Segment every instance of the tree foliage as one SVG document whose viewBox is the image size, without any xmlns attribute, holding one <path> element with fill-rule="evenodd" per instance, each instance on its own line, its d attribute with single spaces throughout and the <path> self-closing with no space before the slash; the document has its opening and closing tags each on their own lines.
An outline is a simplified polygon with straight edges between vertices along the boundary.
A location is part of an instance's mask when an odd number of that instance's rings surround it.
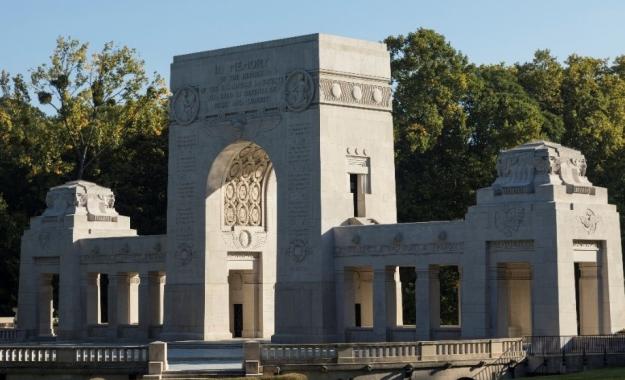
<svg viewBox="0 0 625 380">
<path fill-rule="evenodd" d="M 142 233 L 163 233 L 165 228 L 167 161 L 167 100 L 168 92 L 159 75 L 147 76 L 135 50 L 108 43 L 99 51 L 89 54 L 88 44 L 69 38 L 59 38 L 49 61 L 32 70 L 29 82 L 22 76 L 0 71 L 0 260 L 4 265 L 0 265 L 0 315 L 9 314 L 16 301 L 20 238 L 31 217 L 42 213 L 47 190 L 68 180 L 82 178 L 113 188 L 117 197 L 116 207 L 122 214 L 131 216 L 132 225 Z"/>
<path fill-rule="evenodd" d="M 88 55 L 88 44 L 68 38 L 59 37 L 49 64 L 43 64 L 33 71 L 31 77 L 32 85 L 40 103 L 51 107 L 55 113 L 55 119 L 62 131 L 68 146 L 75 156 L 75 179 L 81 179 L 86 171 L 101 154 L 120 145 L 125 138 L 132 134 L 158 132 L 162 128 L 158 117 L 145 117 L 145 110 L 149 110 L 162 101 L 165 90 L 161 79 L 157 74 L 151 82 L 146 75 L 143 66 L 143 61 L 138 58 L 135 50 L 127 47 L 116 47 L 113 42 L 106 43 L 101 51 Z"/>
</svg>

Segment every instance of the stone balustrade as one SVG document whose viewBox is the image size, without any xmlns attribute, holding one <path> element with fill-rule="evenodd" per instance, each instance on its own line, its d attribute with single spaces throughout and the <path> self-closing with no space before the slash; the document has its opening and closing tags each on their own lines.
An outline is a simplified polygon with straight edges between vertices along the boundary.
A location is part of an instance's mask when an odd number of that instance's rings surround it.
<svg viewBox="0 0 625 380">
<path fill-rule="evenodd" d="M 52 362 L 57 362 L 57 348 L 23 347 L 10 347 L 6 348 L 2 348 L 0 348 L 0 363 L 4 364 L 13 363 Z"/>
<path fill-rule="evenodd" d="M 20 330 L 12 328 L 0 328 L 0 342 L 14 342 L 19 341 L 23 339 L 23 332 Z"/>
<path fill-rule="evenodd" d="M 261 359 L 263 363 L 282 363 L 286 362 L 303 363 L 322 363 L 335 361 L 337 357 L 337 345 L 311 344 L 292 345 L 278 344 L 269 344 L 265 345 L 261 345 Z"/>
<path fill-rule="evenodd" d="M 259 358 L 246 357 L 246 361 L 250 360 L 258 362 L 260 366 L 265 365 L 271 366 L 298 365 L 346 365 L 353 364 L 364 365 L 386 363 L 442 362 L 475 361 L 499 359 L 503 356 L 513 356 L 524 355 L 523 338 L 510 338 L 508 339 L 490 339 L 408 342 L 404 343 L 394 342 L 364 343 L 311 344 L 260 344 Z M 250 345 L 259 343 L 246 343 Z"/>
<path fill-rule="evenodd" d="M 148 362 L 148 346 L 63 346 L 59 345 L 51 346 L 0 346 L 0 367 L 45 368 L 74 368 L 78 367 L 117 368 L 127 368 L 132 369 L 147 368 Z"/>
</svg>

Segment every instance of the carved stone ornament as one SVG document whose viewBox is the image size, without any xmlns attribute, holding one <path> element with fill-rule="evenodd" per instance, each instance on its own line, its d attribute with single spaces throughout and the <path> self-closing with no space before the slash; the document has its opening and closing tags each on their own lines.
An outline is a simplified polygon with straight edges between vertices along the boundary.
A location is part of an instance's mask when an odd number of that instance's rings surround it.
<svg viewBox="0 0 625 380">
<path fill-rule="evenodd" d="M 313 80 L 309 73 L 303 70 L 296 70 L 287 75 L 285 83 L 285 100 L 288 111 L 299 112 L 303 111 L 309 106 L 313 99 L 314 95 L 314 85 Z"/>
<path fill-rule="evenodd" d="M 224 225 L 229 227 L 238 226 L 248 226 L 259 227 L 264 225 L 265 188 L 267 176 L 272 167 L 271 162 L 266 152 L 256 144 L 248 144 L 232 160 L 226 174 L 223 187 L 223 207 Z"/>
<path fill-rule="evenodd" d="M 243 230 L 239 232 L 238 240 L 241 247 L 245 248 L 249 247 L 252 241 L 252 238 L 250 232 L 246 230 Z"/>
<path fill-rule="evenodd" d="M 518 231 L 524 219 L 525 213 L 525 209 L 522 207 L 514 207 L 503 210 L 499 210 L 495 212 L 495 225 L 498 230 L 506 236 L 510 236 Z"/>
<path fill-rule="evenodd" d="M 596 215 L 596 214 L 592 209 L 588 208 L 583 215 L 578 217 L 583 227 L 589 235 L 595 233 L 597 226 L 600 221 L 600 217 Z"/>
<path fill-rule="evenodd" d="M 231 142 L 239 140 L 255 140 L 260 136 L 276 129 L 282 123 L 282 115 L 276 111 L 268 111 L 255 116 L 242 114 L 233 115 L 216 118 L 206 119 L 206 127 L 205 132 L 213 138 L 221 140 L 225 142 Z"/>
<path fill-rule="evenodd" d="M 305 260 L 305 259 L 310 253 L 310 249 L 307 242 L 302 239 L 295 239 L 290 242 L 289 247 L 287 253 L 292 259 L 295 263 L 300 263 Z"/>
<path fill-rule="evenodd" d="M 322 103 L 351 106 L 349 107 L 390 110 L 392 102 L 392 92 L 390 86 L 386 83 L 368 83 L 363 79 L 352 79 L 329 77 L 321 76 L 319 83 L 319 101 Z"/>
<path fill-rule="evenodd" d="M 251 231 L 244 229 L 242 230 L 226 231 L 222 233 L 222 236 L 226 245 L 227 249 L 233 250 L 256 249 L 261 249 L 265 244 L 267 237 L 267 233 L 264 231 Z"/>
<path fill-rule="evenodd" d="M 50 234 L 48 231 L 44 231 L 44 232 L 39 233 L 38 237 L 38 241 L 40 246 L 42 249 L 46 249 L 48 246 L 50 239 Z"/>
<path fill-rule="evenodd" d="M 46 220 L 57 220 L 58 217 L 69 215 L 87 215 L 87 220 L 97 222 L 116 222 L 119 215 L 114 208 L 115 202 L 115 197 L 112 191 L 109 189 L 90 182 L 79 180 L 81 181 L 71 181 L 59 186 L 51 188 L 47 194 L 46 199 L 46 209 L 41 216 Z"/>
<path fill-rule="evenodd" d="M 182 243 L 180 244 L 179 244 L 175 254 L 175 257 L 177 261 L 181 266 L 185 266 L 187 265 L 192 261 L 193 257 L 193 250 L 190 244 L 186 243 Z"/>
<path fill-rule="evenodd" d="M 564 185 L 567 193 L 577 193 L 595 195 L 595 189 L 586 177 L 586 170 L 587 166 L 585 158 L 581 152 L 547 141 L 533 141 L 501 152 L 497 161 L 497 179 L 492 185 L 495 195 L 533 193 L 536 186 L 545 184 Z"/>
<path fill-rule="evenodd" d="M 392 243 L 393 246 L 397 247 L 401 246 L 402 243 L 404 239 L 403 234 L 400 232 L 398 232 L 394 237 Z"/>
<path fill-rule="evenodd" d="M 177 92 L 174 96 L 172 103 L 172 111 L 174 118 L 179 125 L 187 125 L 196 120 L 200 106 L 200 100 L 198 92 L 194 87 L 187 86 L 177 91 Z"/>
</svg>

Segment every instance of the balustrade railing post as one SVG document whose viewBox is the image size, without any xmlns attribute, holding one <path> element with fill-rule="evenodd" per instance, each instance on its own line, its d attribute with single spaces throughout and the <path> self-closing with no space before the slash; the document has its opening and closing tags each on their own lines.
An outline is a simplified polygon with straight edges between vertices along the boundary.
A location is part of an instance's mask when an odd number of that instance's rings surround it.
<svg viewBox="0 0 625 380">
<path fill-rule="evenodd" d="M 421 360 L 422 361 L 435 361 L 437 358 L 437 344 L 434 342 L 420 342 Z"/>
<path fill-rule="evenodd" d="M 60 348 L 56 348 L 56 361 L 60 363 L 75 363 L 76 359 L 75 352 L 75 348 L 73 347 L 58 347 Z"/>
<path fill-rule="evenodd" d="M 261 344 L 256 341 L 246 341 L 244 344 L 244 367 L 246 375 L 258 375 L 262 374 L 261 353 Z"/>
<path fill-rule="evenodd" d="M 339 344 L 341 345 L 337 345 L 336 349 L 337 357 L 337 363 L 340 364 L 346 363 L 350 363 L 353 361 L 354 357 L 354 349 L 353 345 L 349 344 Z"/>
</svg>

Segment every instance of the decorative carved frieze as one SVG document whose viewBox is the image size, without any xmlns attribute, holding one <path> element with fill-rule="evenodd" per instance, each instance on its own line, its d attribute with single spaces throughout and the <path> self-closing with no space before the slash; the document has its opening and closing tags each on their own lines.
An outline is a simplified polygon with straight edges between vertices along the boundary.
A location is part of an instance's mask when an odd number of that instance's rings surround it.
<svg viewBox="0 0 625 380">
<path fill-rule="evenodd" d="M 80 255 L 80 264 L 104 264 L 127 263 L 165 263 L 165 254 L 160 243 L 156 243 L 152 249 L 152 250 L 145 252 L 133 252 L 128 244 L 124 244 L 118 252 L 111 254 L 103 254 L 99 245 L 95 245 L 86 253 Z"/>
<path fill-rule="evenodd" d="M 33 257 L 33 261 L 35 265 L 49 265 L 53 266 L 61 264 L 60 263 L 60 257 L 56 256 L 54 257 Z"/>
<path fill-rule="evenodd" d="M 242 230 L 238 231 L 231 231 L 223 232 L 223 236 L 226 248 L 230 250 L 235 249 L 251 249 L 253 250 L 262 249 L 266 241 L 267 235 L 266 231 L 255 231 Z"/>
<path fill-rule="evenodd" d="M 534 240 L 501 240 L 499 241 L 492 241 L 488 242 L 489 247 L 490 251 L 534 251 Z"/>
<path fill-rule="evenodd" d="M 584 240 L 573 240 L 573 247 L 575 250 L 584 251 L 599 251 L 602 244 L 598 241 Z"/>
<path fill-rule="evenodd" d="M 355 107 L 391 110 L 392 96 L 391 89 L 389 85 L 366 83 L 356 78 L 349 78 L 349 80 L 339 79 L 342 77 L 334 77 L 330 78 L 321 76 L 319 85 L 320 91 L 319 99 L 320 103 L 345 105 Z"/>
<path fill-rule="evenodd" d="M 339 246 L 335 247 L 335 256 L 342 256 L 367 255 L 372 256 L 394 254 L 427 254 L 450 253 L 462 253 L 464 249 L 464 242 L 456 242 L 440 241 L 428 243 L 405 243 L 393 241 L 389 244 L 371 245 L 363 244 L 344 246 Z"/>
<path fill-rule="evenodd" d="M 273 130 L 280 125 L 282 121 L 282 117 L 280 113 L 276 111 L 248 114 L 238 114 L 220 117 L 216 117 L 205 118 L 205 126 L 207 134 L 214 138 L 218 138 L 228 142 L 240 140 L 253 140 L 259 136 Z"/>
</svg>

